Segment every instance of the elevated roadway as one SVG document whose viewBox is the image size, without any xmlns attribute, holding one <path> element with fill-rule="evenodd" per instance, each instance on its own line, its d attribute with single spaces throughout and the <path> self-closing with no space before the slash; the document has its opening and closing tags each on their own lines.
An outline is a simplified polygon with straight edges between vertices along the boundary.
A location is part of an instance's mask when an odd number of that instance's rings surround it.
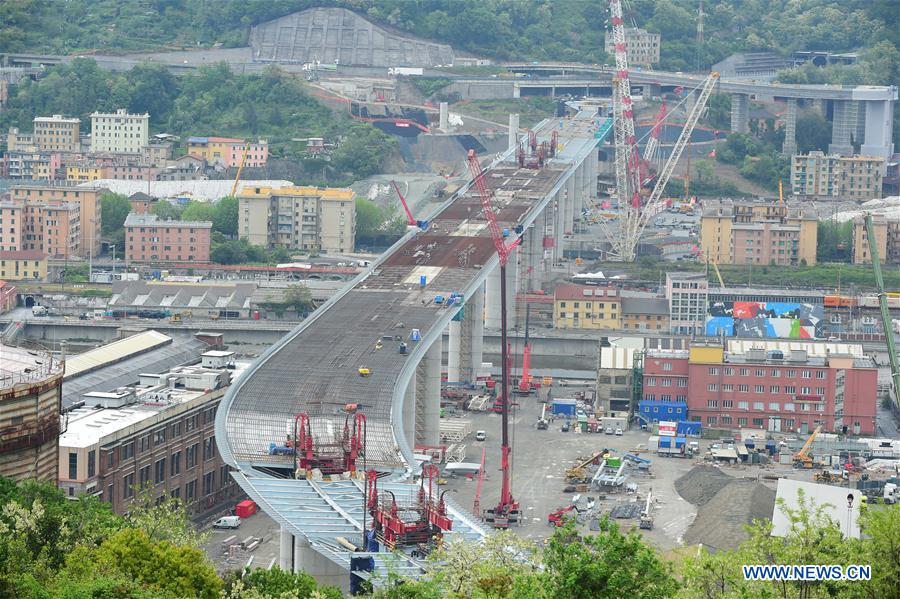
<svg viewBox="0 0 900 599">
<path fill-rule="evenodd" d="M 363 468 L 374 468 L 394 478 L 405 478 L 414 467 L 413 448 L 416 441 L 434 446 L 438 440 L 442 335 L 445 329 L 468 308 L 468 319 L 481 321 L 481 300 L 490 303 L 484 312 L 490 316 L 497 303 L 491 289 L 499 261 L 477 196 L 469 183 L 436 210 L 427 231 L 412 230 L 347 286 L 269 350 L 228 392 L 217 413 L 216 440 L 224 461 L 239 471 L 236 478 L 249 495 L 275 512 L 271 514 L 283 527 L 282 563 L 296 568 L 299 564 L 321 579 L 338 583 L 347 566 L 330 548 L 336 535 L 350 534 L 345 528 L 311 527 L 304 505 L 275 504 L 274 495 L 294 489 L 299 493 L 309 481 L 293 480 L 294 456 L 270 455 L 270 448 L 292 434 L 295 416 L 302 411 L 311 417 L 314 439 L 328 439 L 344 428 L 346 403 L 358 403 L 367 420 Z M 485 180 L 494 193 L 494 206 L 501 226 L 512 231 L 521 226 L 526 239 L 515 254 L 523 253 L 522 270 L 530 278 L 539 269 L 547 239 L 561 238 L 590 192 L 590 177 L 597 160 L 593 115 L 584 113 L 572 119 L 558 132 L 563 152 L 539 169 L 522 168 L 503 159 L 515 158 L 511 150 L 488 166 Z M 485 531 L 469 515 L 451 504 L 451 518 L 467 524 L 468 534 L 483 535 Z M 539 126 L 540 139 L 547 139 L 556 120 Z M 481 363 L 480 339 L 468 359 Z M 467 303 L 436 300 L 459 293 Z M 407 356 L 398 352 L 400 340 L 410 344 Z M 272 489 L 273 480 L 282 479 L 278 492 Z M 369 376 L 360 376 L 359 367 L 369 368 Z M 455 351 L 451 326 L 451 355 Z M 362 533 L 362 523 L 353 530 Z M 380 338 L 384 347 L 375 349 Z M 288 565 L 286 551 L 293 557 Z"/>
</svg>

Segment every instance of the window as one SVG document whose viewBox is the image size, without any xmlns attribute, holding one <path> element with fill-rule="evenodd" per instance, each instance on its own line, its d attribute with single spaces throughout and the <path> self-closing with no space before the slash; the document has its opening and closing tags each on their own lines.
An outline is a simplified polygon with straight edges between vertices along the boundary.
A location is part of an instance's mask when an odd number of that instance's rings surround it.
<svg viewBox="0 0 900 599">
<path fill-rule="evenodd" d="M 687 379 L 683 378 L 679 378 L 681 379 L 678 379 L 678 387 L 686 388 L 688 383 Z"/>
<path fill-rule="evenodd" d="M 197 452 L 199 447 L 199 443 L 195 443 L 187 448 L 186 453 L 186 469 L 189 469 L 195 466 L 197 462 Z"/>
<path fill-rule="evenodd" d="M 733 400 L 723 400 L 722 405 L 723 408 L 732 408 L 733 406 Z"/>
<path fill-rule="evenodd" d="M 790 394 L 792 395 L 796 393 L 796 387 L 794 386 L 785 386 L 785 393 Z"/>
<path fill-rule="evenodd" d="M 107 468 L 112 468 L 114 465 L 114 461 L 115 449 L 112 449 L 108 451 L 106 455 L 107 459 Z"/>
<path fill-rule="evenodd" d="M 749 420 L 745 417 L 739 417 L 737 420 L 738 426 L 742 427 L 746 427 Z"/>
<path fill-rule="evenodd" d="M 68 473 L 68 478 L 73 480 L 77 478 L 77 472 L 78 454 L 75 452 L 69 452 Z"/>
<path fill-rule="evenodd" d="M 780 393 L 780 386 L 776 385 L 774 386 L 770 386 L 770 393 L 772 394 L 776 394 Z"/>
<path fill-rule="evenodd" d="M 794 428 L 794 419 L 792 418 L 790 419 L 784 419 L 783 421 L 783 425 L 785 429 L 790 430 Z"/>
<path fill-rule="evenodd" d="M 819 370 L 820 371 L 816 371 L 816 379 L 820 379 L 821 380 L 826 378 L 826 374 L 825 371 Z"/>
<path fill-rule="evenodd" d="M 204 475 L 203 480 L 203 496 L 208 495 L 212 493 L 214 488 L 215 472 L 209 472 Z"/>
<path fill-rule="evenodd" d="M 795 378 L 796 374 L 796 371 L 791 369 L 790 369 L 786 371 L 786 377 L 791 378 Z"/>
<path fill-rule="evenodd" d="M 214 437 L 210 437 L 204 440 L 203 458 L 205 462 L 206 461 L 212 459 L 215 455 L 215 442 Z"/>
<path fill-rule="evenodd" d="M 765 392 L 765 386 L 763 385 L 756 385 L 755 388 L 755 393 L 760 394 Z"/>
<path fill-rule="evenodd" d="M 671 371 L 673 368 L 672 363 L 668 362 L 664 362 L 662 366 L 664 371 Z"/>
<path fill-rule="evenodd" d="M 747 368 L 741 368 L 739 372 L 740 374 L 740 376 L 749 376 L 749 369 Z"/>
<path fill-rule="evenodd" d="M 171 455 L 170 464 L 170 476 L 175 476 L 181 473 L 181 451 L 177 451 Z"/>
<path fill-rule="evenodd" d="M 178 422 L 171 425 L 171 438 L 176 439 L 181 436 L 182 426 L 182 422 Z"/>
<path fill-rule="evenodd" d="M 195 414 L 185 419 L 185 429 L 187 433 L 197 428 L 198 424 L 198 416 L 199 415 Z"/>
<path fill-rule="evenodd" d="M 721 424 L 724 425 L 731 425 L 732 423 L 732 418 L 731 416 L 723 415 L 725 416 L 721 416 Z"/>
<path fill-rule="evenodd" d="M 166 428 L 161 428 L 154 432 L 154 446 L 159 445 L 165 442 L 166 438 Z"/>
<path fill-rule="evenodd" d="M 777 402 L 769 402 L 768 406 L 769 410 L 779 410 L 780 404 Z"/>
<path fill-rule="evenodd" d="M 772 371 L 772 377 L 779 377 L 781 376 L 780 371 L 779 369 L 775 369 L 773 370 Z"/>
<path fill-rule="evenodd" d="M 123 499 L 128 499 L 134 495 L 134 491 L 135 477 L 134 473 L 129 473 L 123 477 Z"/>
<path fill-rule="evenodd" d="M 88 453 L 87 477 L 90 478 L 94 477 L 96 472 L 96 451 L 91 449 Z"/>
<path fill-rule="evenodd" d="M 186 486 L 185 495 L 187 502 L 193 502 L 196 498 L 196 486 L 197 480 L 189 481 Z"/>
<path fill-rule="evenodd" d="M 716 400 L 708 400 L 707 403 L 707 407 L 710 408 L 717 408 L 718 406 L 718 401 Z"/>
<path fill-rule="evenodd" d="M 135 446 L 134 441 L 126 444 L 122 446 L 121 451 L 122 455 L 121 458 L 123 461 L 133 457 L 135 452 Z"/>
<path fill-rule="evenodd" d="M 764 402 L 753 402 L 753 409 L 759 411 L 764 410 Z"/>
<path fill-rule="evenodd" d="M 165 480 L 165 476 L 166 458 L 162 458 L 156 461 L 155 465 L 154 482 L 156 484 L 160 484 Z"/>
<path fill-rule="evenodd" d="M 718 391 L 718 384 L 714 383 L 710 383 L 709 385 L 708 383 L 708 391 L 709 391 L 713 392 Z"/>
<path fill-rule="evenodd" d="M 793 403 L 785 403 L 783 407 L 784 412 L 785 411 L 795 411 L 795 404 Z"/>
<path fill-rule="evenodd" d="M 748 393 L 749 391 L 749 385 L 745 384 L 740 384 L 738 387 L 738 391 L 742 393 Z"/>
<path fill-rule="evenodd" d="M 140 438 L 140 451 L 143 452 L 149 450 L 150 446 L 150 435 L 146 435 Z"/>
<path fill-rule="evenodd" d="M 707 416 L 707 425 L 710 426 L 715 426 L 717 423 L 717 417 L 715 416 Z"/>
<path fill-rule="evenodd" d="M 752 423 L 754 427 L 762 427 L 763 425 L 763 419 L 761 418 L 752 418 Z"/>
<path fill-rule="evenodd" d="M 766 375 L 766 371 L 763 369 L 757 369 L 756 372 L 756 376 L 759 377 L 765 377 Z"/>
<path fill-rule="evenodd" d="M 803 370 L 801 374 L 801 377 L 805 379 L 807 379 L 811 378 L 811 371 L 807 370 Z"/>
<path fill-rule="evenodd" d="M 734 369 L 730 367 L 726 367 L 728 368 L 724 368 L 724 375 L 727 376 L 733 376 L 734 374 Z"/>
<path fill-rule="evenodd" d="M 710 367 L 708 370 L 709 375 L 713 376 L 717 376 L 718 374 L 718 368 L 716 367 Z"/>
<path fill-rule="evenodd" d="M 821 387 L 816 387 L 816 394 L 820 396 L 824 396 L 825 392 L 825 388 Z"/>
<path fill-rule="evenodd" d="M 661 380 L 661 383 L 663 387 L 670 387 L 672 382 L 672 380 L 668 378 L 666 378 Z"/>
<path fill-rule="evenodd" d="M 803 395 L 810 395 L 811 393 L 811 388 L 806 386 L 802 386 L 804 387 L 800 387 L 800 394 Z"/>
<path fill-rule="evenodd" d="M 725 392 L 733 392 L 734 389 L 733 384 L 728 383 L 724 383 L 722 386 L 722 390 Z"/>
<path fill-rule="evenodd" d="M 645 385 L 648 386 L 655 386 L 655 378 L 653 377 L 647 377 L 645 380 Z"/>
<path fill-rule="evenodd" d="M 150 480 L 150 466 L 149 465 L 142 467 L 139 471 L 139 485 L 143 488 L 145 484 L 147 484 Z"/>
</svg>

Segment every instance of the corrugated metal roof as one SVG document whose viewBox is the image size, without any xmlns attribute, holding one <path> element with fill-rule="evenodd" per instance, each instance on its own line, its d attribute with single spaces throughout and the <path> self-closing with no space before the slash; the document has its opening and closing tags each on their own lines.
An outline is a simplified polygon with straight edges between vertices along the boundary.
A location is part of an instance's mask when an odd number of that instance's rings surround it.
<svg viewBox="0 0 900 599">
<path fill-rule="evenodd" d="M 600 369 L 631 369 L 634 365 L 634 355 L 637 349 L 629 347 L 601 347 L 599 352 L 600 358 Z"/>
<path fill-rule="evenodd" d="M 172 338 L 157 331 L 152 330 L 133 335 L 72 357 L 66 360 L 65 380 L 122 360 L 172 342 Z"/>
</svg>

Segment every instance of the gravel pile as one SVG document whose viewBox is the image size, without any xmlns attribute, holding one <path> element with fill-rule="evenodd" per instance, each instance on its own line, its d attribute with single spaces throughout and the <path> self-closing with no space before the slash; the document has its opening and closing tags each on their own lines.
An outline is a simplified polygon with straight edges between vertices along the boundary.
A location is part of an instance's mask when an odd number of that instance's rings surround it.
<svg viewBox="0 0 900 599">
<path fill-rule="evenodd" d="M 724 487 L 735 479 L 714 466 L 706 465 L 698 465 L 675 481 L 675 489 L 682 498 L 695 505 L 702 506 L 708 502 Z"/>
<path fill-rule="evenodd" d="M 699 505 L 698 514 L 684 536 L 684 542 L 689 545 L 700 543 L 714 550 L 729 550 L 734 549 L 750 536 L 743 527 L 750 524 L 756 519 L 770 519 L 775 505 L 775 491 L 757 482 L 750 480 L 731 479 L 710 499 Z"/>
</svg>

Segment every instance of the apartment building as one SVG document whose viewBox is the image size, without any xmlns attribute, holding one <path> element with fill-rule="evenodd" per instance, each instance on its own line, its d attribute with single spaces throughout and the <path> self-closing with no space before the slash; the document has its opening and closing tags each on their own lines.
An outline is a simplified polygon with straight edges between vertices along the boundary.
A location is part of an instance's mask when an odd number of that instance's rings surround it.
<svg viewBox="0 0 900 599">
<path fill-rule="evenodd" d="M 716 342 L 693 342 L 688 350 L 648 350 L 644 360 L 643 399 L 649 401 L 687 403 L 688 418 L 711 428 L 761 428 L 775 432 L 807 434 L 821 424 L 824 431 L 867 436 L 874 433 L 877 396 L 877 368 L 872 359 L 864 355 L 861 344 L 826 344 L 768 341 L 731 340 L 723 344 Z"/>
<path fill-rule="evenodd" d="M 873 216 L 873 226 L 880 262 L 891 264 L 900 264 L 900 209 L 895 218 L 888 218 L 883 215 Z M 863 217 L 856 217 L 853 222 L 853 232 L 852 259 L 854 264 L 871 264 L 872 260 L 868 235 Z"/>
<path fill-rule="evenodd" d="M 287 249 L 336 253 L 353 251 L 356 231 L 355 194 L 351 189 L 307 187 L 293 187 L 280 188 L 244 188 L 239 194 L 239 236 L 254 244 L 269 248 L 282 247 Z"/>
<path fill-rule="evenodd" d="M 794 195 L 813 198 L 872 199 L 882 197 L 882 179 L 885 168 L 885 160 L 879 157 L 827 155 L 820 151 L 813 151 L 806 155 L 794 155 L 791 161 L 791 182 Z"/>
<path fill-rule="evenodd" d="M 212 165 L 218 164 L 227 168 L 237 168 L 243 161 L 244 167 L 258 167 L 265 166 L 268 158 L 268 145 L 267 140 L 261 139 L 256 142 L 233 138 L 215 137 L 189 137 L 186 141 L 186 148 L 187 154 L 200 158 Z"/>
<path fill-rule="evenodd" d="M 21 250 L 17 251 L 5 251 L 0 251 L 0 279 L 11 281 L 44 281 L 47 277 L 47 256 L 41 252 L 32 250 L 28 251 Z"/>
<path fill-rule="evenodd" d="M 749 264 L 790 266 L 803 265 L 812 265 L 816 264 L 817 221 L 814 209 L 792 202 L 786 203 L 770 200 L 704 200 L 702 205 L 700 238 L 702 257 L 705 261 L 720 264 Z"/>
<path fill-rule="evenodd" d="M 8 130 L 7 137 L 7 152 L 21 152 L 32 153 L 37 151 L 33 133 L 28 133 L 22 132 L 16 127 L 12 127 Z"/>
<path fill-rule="evenodd" d="M 101 229 L 102 225 L 101 202 L 102 195 L 109 192 L 107 188 L 97 187 L 78 187 L 71 184 L 45 185 L 23 185 L 14 185 L 10 191 L 12 201 L 27 204 L 44 204 L 77 203 L 80 208 L 80 237 L 78 245 L 82 256 L 98 255 L 101 248 Z"/>
<path fill-rule="evenodd" d="M 210 368 L 203 365 L 176 368 L 161 374 L 135 374 L 136 385 L 111 392 L 90 392 L 83 396 L 86 405 L 69 413 L 67 431 L 60 437 L 58 454 L 59 476 L 58 485 L 67 495 L 94 494 L 110 504 L 115 513 L 124 515 L 137 494 L 143 489 L 157 499 L 168 497 L 180 499 L 192 510 L 203 510 L 239 492 L 216 446 L 214 424 L 216 410 L 227 386 L 241 375 L 249 364 L 231 360 L 231 368 Z M 216 354 L 232 352 L 206 352 Z"/>
<path fill-rule="evenodd" d="M 208 221 L 162 221 L 155 214 L 131 212 L 125 219 L 125 239 L 126 261 L 132 263 L 185 262 L 204 263 L 209 262 L 212 223 Z"/>
<path fill-rule="evenodd" d="M 63 161 L 61 153 L 30 151 L 26 152 L 16 151 L 7 151 L 2 158 L 2 168 L 0 168 L 0 174 L 3 178 L 27 181 L 51 181 L 64 178 L 65 174 L 62 168 Z"/>
<path fill-rule="evenodd" d="M 557 286 L 554 292 L 554 327 L 564 329 L 618 329 L 621 325 L 621 306 L 622 300 L 619 289 L 612 287 L 604 287 L 566 284 Z"/>
<path fill-rule="evenodd" d="M 50 117 L 36 117 L 33 121 L 33 141 L 38 150 L 43 151 L 77 152 L 81 151 L 80 126 L 80 118 L 67 118 L 60 115 L 54 115 Z"/>
<path fill-rule="evenodd" d="M 709 296 L 709 286 L 707 277 L 702 273 L 678 272 L 666 272 L 666 298 L 669 303 L 669 325 L 671 333 L 682 335 L 702 335 L 705 329 Z"/>
<path fill-rule="evenodd" d="M 126 109 L 119 109 L 114 113 L 102 113 L 96 112 L 91 114 L 91 152 L 102 152 L 140 154 L 149 142 L 149 114 L 129 114 Z"/>
<path fill-rule="evenodd" d="M 104 178 L 103 167 L 89 162 L 82 162 L 84 163 L 72 164 L 65 166 L 65 180 L 79 183 L 99 180 Z"/>
<path fill-rule="evenodd" d="M 661 35 L 657 33 L 651 33 L 641 28 L 626 28 L 625 33 L 628 61 L 630 65 L 644 65 L 648 66 L 659 62 L 660 58 Z M 607 30 L 605 41 L 605 52 L 611 56 L 615 53 L 615 45 L 612 32 Z"/>
<path fill-rule="evenodd" d="M 624 294 L 621 303 L 621 320 L 622 328 L 626 330 L 668 331 L 670 326 L 669 303 L 665 298 L 639 297 L 630 297 Z"/>
<path fill-rule="evenodd" d="M 8 231 L 15 227 L 17 233 L 0 235 L 0 247 L 10 251 L 37 251 L 51 258 L 80 256 L 80 206 L 72 202 L 22 203 L 6 202 L 0 204 L 0 222 L 6 219 L 7 214 L 18 223 L 9 225 Z"/>
</svg>

